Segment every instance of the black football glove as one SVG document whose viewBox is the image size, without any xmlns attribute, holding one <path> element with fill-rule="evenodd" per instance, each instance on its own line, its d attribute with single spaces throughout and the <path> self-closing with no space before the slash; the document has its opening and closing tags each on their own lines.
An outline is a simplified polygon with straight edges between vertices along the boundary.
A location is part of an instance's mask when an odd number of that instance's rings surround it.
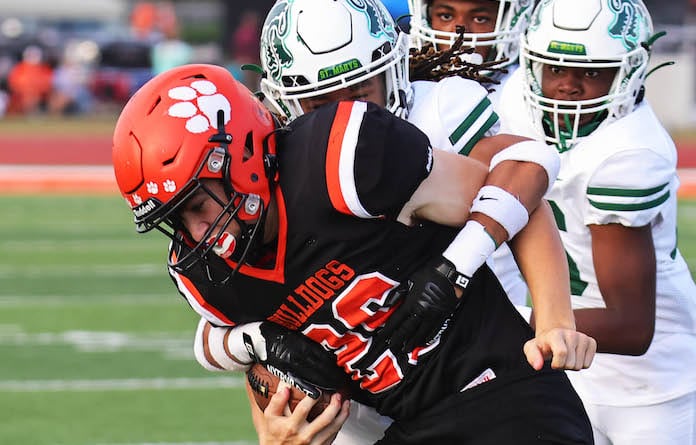
<svg viewBox="0 0 696 445">
<path fill-rule="evenodd" d="M 457 272 L 453 264 L 442 256 L 437 262 L 415 272 L 405 285 L 396 288 L 392 297 L 404 300 L 401 305 L 387 321 L 382 329 L 378 334 L 379 339 L 387 344 L 392 351 L 407 353 L 420 346 L 424 347 L 429 345 L 438 338 L 446 323 L 462 300 L 456 296 L 454 286 L 456 285 L 464 289 L 468 286 L 469 278 Z"/>
<path fill-rule="evenodd" d="M 320 345 L 296 331 L 290 330 L 275 323 L 265 321 L 260 326 L 260 331 L 265 341 L 265 358 L 255 349 L 259 347 L 259 342 L 253 342 L 248 334 L 243 334 L 245 345 L 250 354 L 255 361 L 261 363 L 284 382 L 299 389 L 312 398 L 317 400 L 324 391 L 335 392 L 340 391 L 345 392 L 349 383 L 349 376 L 336 363 L 336 358 L 334 354 L 326 350 Z"/>
</svg>

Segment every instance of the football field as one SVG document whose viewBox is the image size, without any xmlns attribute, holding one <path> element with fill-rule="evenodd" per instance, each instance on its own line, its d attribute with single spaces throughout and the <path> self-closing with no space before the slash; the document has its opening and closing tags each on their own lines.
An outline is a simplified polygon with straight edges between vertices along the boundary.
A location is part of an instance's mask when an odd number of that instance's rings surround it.
<svg viewBox="0 0 696 445">
<path fill-rule="evenodd" d="M 198 318 L 174 289 L 165 270 L 167 239 L 157 233 L 137 238 L 129 212 L 120 197 L 30 196 L 1 196 L 0 231 L 0 414 L 0 444 L 44 445 L 245 444 L 256 443 L 243 389 L 242 373 L 212 373 L 201 369 L 192 356 L 192 340 Z"/>
<path fill-rule="evenodd" d="M 0 414 L 0 444 L 44 445 L 253 444 L 255 437 L 243 390 L 243 375 L 238 373 L 212 373 L 204 370 L 193 360 L 191 343 L 198 318 L 175 291 L 165 270 L 167 239 L 159 234 L 136 235 L 129 212 L 119 196 L 70 196 L 0 195 L 0 234 Z M 680 201 L 680 249 L 689 262 L 692 272 L 696 270 L 696 201 Z"/>
</svg>

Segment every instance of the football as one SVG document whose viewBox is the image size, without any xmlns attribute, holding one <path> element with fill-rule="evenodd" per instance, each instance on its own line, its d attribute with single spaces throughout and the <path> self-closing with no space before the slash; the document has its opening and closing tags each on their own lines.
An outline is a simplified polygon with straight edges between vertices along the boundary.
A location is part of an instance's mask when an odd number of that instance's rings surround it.
<svg viewBox="0 0 696 445">
<path fill-rule="evenodd" d="M 290 386 L 290 397 L 288 403 L 290 410 L 293 411 L 298 403 L 307 395 L 298 385 L 286 378 L 281 378 L 282 373 L 273 370 L 259 363 L 255 363 L 247 372 L 247 379 L 252 390 L 256 403 L 263 412 L 272 397 L 279 389 L 285 386 Z M 308 422 L 312 420 L 322 413 L 325 408 L 329 405 L 333 392 L 321 391 L 319 399 L 315 404 L 307 417 Z"/>
</svg>

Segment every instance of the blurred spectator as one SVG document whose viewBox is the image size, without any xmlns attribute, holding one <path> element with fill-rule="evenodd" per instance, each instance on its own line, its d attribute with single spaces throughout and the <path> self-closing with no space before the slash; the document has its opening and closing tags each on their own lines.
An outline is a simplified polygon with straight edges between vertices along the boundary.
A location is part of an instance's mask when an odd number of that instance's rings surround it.
<svg viewBox="0 0 696 445">
<path fill-rule="evenodd" d="M 157 7 L 153 2 L 145 1 L 141 1 L 136 3 L 131 11 L 130 20 L 131 29 L 137 38 L 143 40 L 156 40 L 160 38 L 156 28 L 157 20 Z"/>
<path fill-rule="evenodd" d="M 53 76 L 52 91 L 48 103 L 48 111 L 54 114 L 76 114 L 90 112 L 93 108 L 94 102 L 94 98 L 90 90 L 90 84 L 92 69 L 80 59 L 77 52 L 69 45 L 65 49 L 63 57 L 54 71 Z"/>
<path fill-rule="evenodd" d="M 7 111 L 9 104 L 9 97 L 8 76 L 11 69 L 14 64 L 14 61 L 11 56 L 7 55 L 1 55 L 0 58 L 0 118 L 4 116 Z"/>
<path fill-rule="evenodd" d="M 643 0 L 652 17 L 653 22 L 659 26 L 670 25 L 684 25 L 688 9 L 688 2 L 683 0 Z"/>
<path fill-rule="evenodd" d="M 31 45 L 23 50 L 22 59 L 10 71 L 8 77 L 8 86 L 10 97 L 8 112 L 15 112 L 25 114 L 38 112 L 45 108 L 52 86 L 53 69 L 43 60 L 43 52 L 39 47 Z"/>
<path fill-rule="evenodd" d="M 232 72 L 234 73 L 245 64 L 260 64 L 260 53 L 261 17 L 257 11 L 253 9 L 247 9 L 242 12 L 239 24 L 232 35 L 231 49 L 232 63 L 234 66 Z M 258 86 L 258 75 L 254 72 L 246 70 L 241 72 L 241 80 L 249 89 L 256 90 Z"/>
<path fill-rule="evenodd" d="M 4 116 L 7 110 L 9 103 L 9 94 L 7 84 L 7 80 L 3 78 L 0 78 L 0 119 Z"/>
<path fill-rule="evenodd" d="M 174 6 L 171 2 L 159 3 L 157 12 L 158 16 L 158 25 L 164 38 L 163 40 L 158 42 L 153 45 L 151 54 L 153 74 L 158 74 L 171 68 L 191 62 L 193 50 L 191 46 L 179 38 L 179 27 Z"/>
<path fill-rule="evenodd" d="M 222 39 L 220 42 L 226 54 L 232 55 L 234 51 L 233 44 L 233 34 L 240 24 L 242 16 L 241 11 L 250 10 L 254 10 L 260 18 L 264 18 L 275 3 L 275 0 L 256 0 L 252 1 L 246 0 L 218 0 L 224 10 L 221 16 Z"/>
</svg>

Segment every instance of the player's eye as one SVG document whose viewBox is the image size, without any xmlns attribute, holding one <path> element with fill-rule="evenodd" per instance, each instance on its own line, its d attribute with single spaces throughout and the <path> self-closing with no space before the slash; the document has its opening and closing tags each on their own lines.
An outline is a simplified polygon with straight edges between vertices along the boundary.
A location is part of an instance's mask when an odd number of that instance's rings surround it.
<svg viewBox="0 0 696 445">
<path fill-rule="evenodd" d="M 438 19 L 439 19 L 442 21 L 452 21 L 454 17 L 453 16 L 452 14 L 448 13 L 441 13 L 437 14 Z"/>
<path fill-rule="evenodd" d="M 204 196 L 192 196 L 184 205 L 181 213 L 197 214 L 202 212 L 205 204 L 207 200 Z"/>
<path fill-rule="evenodd" d="M 477 16 L 473 18 L 473 22 L 477 24 L 486 24 L 491 22 L 492 20 L 493 19 L 489 16 Z"/>
<path fill-rule="evenodd" d="M 586 70 L 585 73 L 585 77 L 592 79 L 598 78 L 600 74 L 599 71 L 595 70 Z"/>
</svg>

